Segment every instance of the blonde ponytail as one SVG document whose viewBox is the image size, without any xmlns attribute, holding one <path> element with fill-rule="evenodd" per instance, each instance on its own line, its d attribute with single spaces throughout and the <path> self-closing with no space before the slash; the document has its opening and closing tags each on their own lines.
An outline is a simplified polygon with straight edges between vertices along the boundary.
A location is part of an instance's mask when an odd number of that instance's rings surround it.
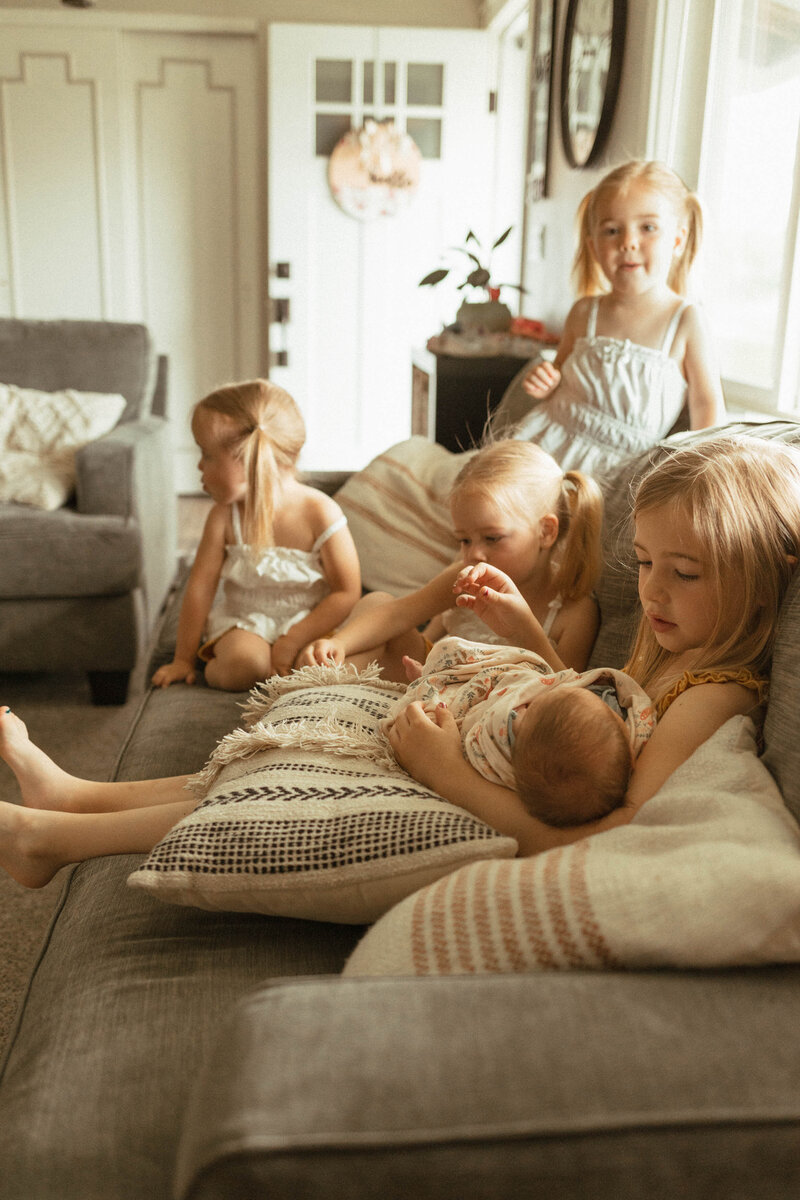
<svg viewBox="0 0 800 1200">
<path fill-rule="evenodd" d="M 591 593 L 598 579 L 601 565 L 601 537 L 603 513 L 603 499 L 601 490 L 595 480 L 579 471 L 572 470 L 564 474 L 562 484 L 562 502 L 559 517 L 560 530 L 556 545 L 558 560 L 554 583 L 559 593 L 567 600 L 577 600 Z"/>
<path fill-rule="evenodd" d="M 283 476 L 294 473 L 306 436 L 303 418 L 293 398 L 282 388 L 264 379 L 224 385 L 199 401 L 196 408 L 218 413 L 231 419 L 234 428 L 227 446 L 244 464 L 246 483 L 242 532 L 245 543 L 254 547 L 274 545 L 274 515 L 278 491 Z"/>
</svg>

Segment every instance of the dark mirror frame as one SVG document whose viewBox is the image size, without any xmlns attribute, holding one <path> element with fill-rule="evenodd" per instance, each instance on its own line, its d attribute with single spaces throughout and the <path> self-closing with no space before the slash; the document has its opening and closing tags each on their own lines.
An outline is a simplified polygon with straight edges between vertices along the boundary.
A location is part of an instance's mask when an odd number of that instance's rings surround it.
<svg viewBox="0 0 800 1200">
<path fill-rule="evenodd" d="M 602 152 L 609 134 L 620 84 L 625 42 L 627 11 L 627 0 L 612 0 L 610 60 L 604 91 L 602 108 L 599 114 L 592 144 L 588 154 L 583 161 L 577 161 L 571 135 L 569 94 L 570 64 L 576 20 L 579 9 L 584 0 L 570 0 L 566 18 L 560 69 L 560 97 L 562 142 L 565 155 L 570 166 L 576 168 L 588 167 L 594 163 Z"/>
</svg>

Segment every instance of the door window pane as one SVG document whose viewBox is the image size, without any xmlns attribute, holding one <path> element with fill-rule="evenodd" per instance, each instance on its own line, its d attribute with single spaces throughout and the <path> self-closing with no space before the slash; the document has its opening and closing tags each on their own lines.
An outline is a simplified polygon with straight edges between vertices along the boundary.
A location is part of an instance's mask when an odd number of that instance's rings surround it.
<svg viewBox="0 0 800 1200">
<path fill-rule="evenodd" d="M 437 118 L 414 118 L 408 117 L 406 124 L 407 131 L 417 145 L 423 158 L 436 159 L 441 158 L 441 120 Z"/>
<path fill-rule="evenodd" d="M 352 99 L 352 83 L 353 63 L 348 60 L 339 60 L 317 59 L 316 64 L 316 102 L 333 103 L 350 103 Z"/>
<path fill-rule="evenodd" d="M 317 113 L 316 118 L 315 143 L 315 155 L 320 156 L 329 156 L 341 138 L 351 127 L 351 117 L 347 114 L 331 114 Z"/>
<path fill-rule="evenodd" d="M 412 105 L 441 106 L 443 101 L 443 64 L 421 64 L 409 63 L 407 69 L 407 104 Z"/>
</svg>

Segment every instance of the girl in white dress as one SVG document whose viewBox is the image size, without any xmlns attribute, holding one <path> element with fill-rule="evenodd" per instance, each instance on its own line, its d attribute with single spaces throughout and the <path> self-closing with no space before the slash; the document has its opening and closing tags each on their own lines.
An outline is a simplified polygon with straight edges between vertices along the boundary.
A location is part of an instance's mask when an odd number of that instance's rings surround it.
<svg viewBox="0 0 800 1200">
<path fill-rule="evenodd" d="M 347 615 L 361 594 L 360 570 L 356 550 L 342 511 L 328 495 L 300 483 L 294 471 L 305 437 L 305 424 L 294 400 L 281 388 L 262 379 L 224 386 L 198 402 L 192 417 L 192 432 L 201 452 L 199 465 L 204 489 L 215 502 L 207 518 L 182 605 L 174 659 L 154 672 L 152 683 L 163 688 L 176 681 L 195 682 L 197 654 L 206 661 L 205 680 L 213 688 L 242 691 L 273 674 L 288 674 L 300 649 L 309 641 L 335 628 Z M 214 603 L 221 580 L 221 597 Z"/>
<path fill-rule="evenodd" d="M 584 199 L 579 210 L 579 246 L 573 268 L 580 298 L 571 309 L 553 362 L 539 361 L 520 374 L 518 386 L 539 402 L 517 427 L 514 436 L 540 444 L 566 469 L 576 467 L 600 475 L 628 456 L 640 453 L 665 437 L 686 405 L 691 429 L 705 428 L 723 420 L 724 406 L 718 372 L 707 333 L 698 309 L 683 299 L 690 269 L 698 251 L 703 227 L 699 202 L 673 170 L 661 163 L 632 161 L 612 171 Z"/>
<path fill-rule="evenodd" d="M 464 464 L 456 478 L 449 498 L 454 532 L 461 545 L 461 558 L 416 591 L 398 598 L 379 592 L 368 594 L 356 606 L 349 620 L 333 636 L 314 640 L 298 657 L 296 666 L 349 662 L 359 667 L 377 659 L 387 679 L 406 682 L 404 656 L 423 661 L 432 643 L 447 634 L 468 640 L 510 644 L 502 628 L 488 626 L 469 609 L 460 606 L 456 584 L 464 567 L 485 562 L 507 572 L 520 590 L 538 632 L 529 647 L 547 660 L 554 670 L 585 668 L 600 621 L 592 591 L 600 568 L 603 497 L 595 481 L 578 471 L 563 472 L 556 462 L 538 446 L 508 438 L 483 447 Z"/>
</svg>

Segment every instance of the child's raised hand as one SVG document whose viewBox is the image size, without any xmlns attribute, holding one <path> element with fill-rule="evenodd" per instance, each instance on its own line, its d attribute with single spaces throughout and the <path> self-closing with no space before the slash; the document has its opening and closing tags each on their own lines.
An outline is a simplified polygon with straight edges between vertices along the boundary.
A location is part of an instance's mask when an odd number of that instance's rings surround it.
<svg viewBox="0 0 800 1200">
<path fill-rule="evenodd" d="M 401 711 L 388 732 L 388 738 L 396 759 L 400 766 L 419 782 L 435 791 L 440 790 L 437 784 L 452 773 L 452 762 L 464 766 L 460 734 L 454 718 L 444 704 L 438 705 L 431 714 L 427 713 L 419 702 L 414 702 Z"/>
<path fill-rule="evenodd" d="M 557 387 L 561 379 L 561 371 L 550 362 L 545 360 L 536 364 L 524 377 L 522 383 L 523 390 L 537 400 L 541 400 L 545 398 Z"/>
<path fill-rule="evenodd" d="M 319 665 L 323 666 L 340 665 L 345 661 L 345 652 L 342 644 L 337 638 L 320 638 L 308 644 L 299 652 L 294 661 L 296 667 Z"/>
<path fill-rule="evenodd" d="M 194 684 L 196 680 L 196 671 L 193 663 L 179 659 L 174 659 L 169 663 L 163 665 L 154 672 L 151 681 L 153 687 L 165 688 L 175 682 L 184 682 L 190 685 Z"/>
<path fill-rule="evenodd" d="M 539 624 L 526 601 L 513 581 L 505 573 L 485 562 L 464 569 L 457 578 L 454 585 L 457 606 L 469 609 L 482 620 L 497 634 L 513 645 L 527 646 L 532 627 Z"/>
</svg>

